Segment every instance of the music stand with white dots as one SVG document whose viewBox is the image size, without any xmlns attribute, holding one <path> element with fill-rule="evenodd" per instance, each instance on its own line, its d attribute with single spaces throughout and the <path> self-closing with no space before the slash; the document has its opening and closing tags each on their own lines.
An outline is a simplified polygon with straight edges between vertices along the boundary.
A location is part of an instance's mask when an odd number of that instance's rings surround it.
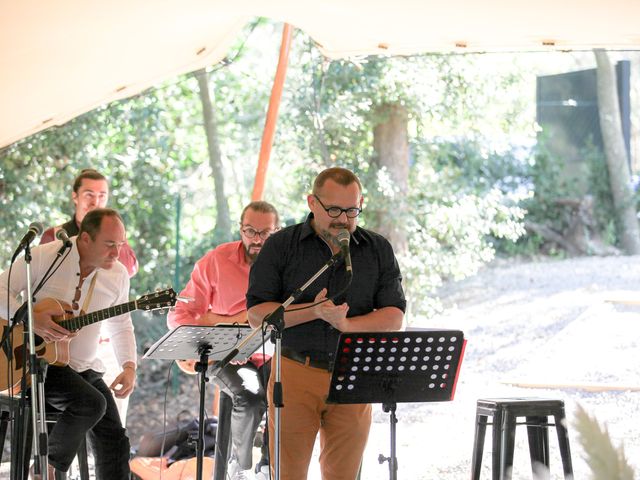
<svg viewBox="0 0 640 480">
<path fill-rule="evenodd" d="M 382 403 L 384 412 L 390 412 L 390 438 L 391 450 L 390 457 L 379 456 L 380 463 L 389 461 L 390 480 L 397 480 L 396 435 L 396 407 L 398 402 L 436 402 L 453 400 L 466 342 L 462 330 L 413 329 L 405 332 L 370 332 L 342 333 L 339 339 L 327 402 L 342 404 Z"/>
</svg>

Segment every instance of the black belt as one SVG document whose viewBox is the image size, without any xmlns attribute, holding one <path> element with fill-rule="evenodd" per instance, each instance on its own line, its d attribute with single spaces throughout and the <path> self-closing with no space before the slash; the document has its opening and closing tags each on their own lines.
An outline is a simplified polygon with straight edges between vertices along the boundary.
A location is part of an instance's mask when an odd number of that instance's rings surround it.
<svg viewBox="0 0 640 480">
<path fill-rule="evenodd" d="M 325 360 L 317 360 L 299 353 L 293 350 L 286 347 L 282 347 L 281 352 L 282 356 L 294 361 L 311 367 L 325 370 L 332 371 L 333 367 L 333 363 Z"/>
</svg>

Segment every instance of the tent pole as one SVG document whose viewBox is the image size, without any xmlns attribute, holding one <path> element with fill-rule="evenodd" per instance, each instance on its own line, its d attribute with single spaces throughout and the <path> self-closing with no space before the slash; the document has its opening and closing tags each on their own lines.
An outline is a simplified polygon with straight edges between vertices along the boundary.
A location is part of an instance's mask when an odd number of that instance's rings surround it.
<svg viewBox="0 0 640 480">
<path fill-rule="evenodd" d="M 283 28 L 282 39 L 278 64 L 270 98 L 262 139 L 261 146 L 252 195 L 252 201 L 261 200 L 264 192 L 264 188 L 270 155 L 274 137 L 279 107 L 288 64 L 289 53 L 292 38 L 293 28 L 290 24 L 285 23 Z"/>
</svg>

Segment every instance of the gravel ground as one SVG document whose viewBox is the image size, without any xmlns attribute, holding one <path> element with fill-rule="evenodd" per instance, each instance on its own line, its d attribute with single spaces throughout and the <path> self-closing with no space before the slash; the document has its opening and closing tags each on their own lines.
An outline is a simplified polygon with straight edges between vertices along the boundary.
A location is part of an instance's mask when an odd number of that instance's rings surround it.
<svg viewBox="0 0 640 480">
<path fill-rule="evenodd" d="M 521 263 L 497 262 L 470 279 L 446 285 L 439 293 L 446 310 L 428 323 L 411 326 L 462 330 L 468 342 L 455 399 L 451 402 L 398 405 L 397 435 L 398 479 L 469 479 L 474 430 L 475 405 L 478 398 L 505 397 L 541 397 L 565 400 L 567 411 L 575 479 L 590 479 L 590 472 L 583 458 L 583 450 L 572 426 L 576 405 L 581 405 L 607 427 L 615 445 L 622 445 L 638 477 L 640 473 L 640 439 L 637 426 L 640 415 L 640 356 L 637 352 L 640 339 L 640 297 L 635 289 L 640 277 L 640 257 L 607 257 Z M 161 430 L 164 409 L 170 424 L 183 409 L 197 415 L 198 395 L 195 378 L 183 380 L 177 394 L 169 389 L 165 398 L 167 362 L 143 361 L 140 365 L 140 382 L 130 402 L 127 425 L 134 446 L 144 431 Z M 389 455 L 389 417 L 375 404 L 373 426 L 364 459 L 362 480 L 389 479 L 388 466 L 378 464 L 378 454 Z M 513 480 L 531 478 L 525 429 L 518 427 Z M 551 479 L 563 478 L 556 439 L 551 433 Z M 596 384 L 627 387 L 621 391 L 587 391 L 575 386 Z M 482 478 L 490 478 L 490 443 L 487 437 Z M 315 460 L 310 470 L 309 479 L 320 479 Z M 548 385 L 544 388 L 521 388 L 516 383 Z M 637 300 L 639 305 L 626 305 L 610 300 Z"/>
<path fill-rule="evenodd" d="M 607 257 L 491 266 L 474 277 L 445 287 L 440 293 L 445 306 L 444 313 L 423 327 L 455 328 L 463 331 L 468 342 L 455 400 L 447 403 L 404 404 L 399 408 L 398 439 L 399 479 L 469 479 L 474 430 L 475 401 L 480 398 L 503 397 L 541 397 L 565 400 L 568 417 L 575 479 L 590 479 L 590 472 L 583 458 L 583 451 L 572 425 L 577 403 L 607 426 L 615 446 L 622 444 L 636 474 L 640 473 L 640 437 L 638 433 L 640 400 L 640 356 L 637 351 L 640 340 L 640 306 L 623 305 L 609 300 L 640 300 L 634 288 L 640 278 L 640 257 Z M 376 465 L 377 453 L 389 453 L 387 415 L 377 408 L 372 436 L 365 458 L 365 479 L 388 479 L 387 467 Z M 518 430 L 513 479 L 531 478 L 525 432 L 521 426 Z M 578 388 L 519 388 L 507 382 L 555 385 L 601 384 L 628 387 L 628 391 L 589 392 Z M 551 478 L 562 478 L 562 470 L 555 438 L 551 436 Z M 490 478 L 489 462 L 490 446 L 486 444 L 482 478 Z"/>
</svg>

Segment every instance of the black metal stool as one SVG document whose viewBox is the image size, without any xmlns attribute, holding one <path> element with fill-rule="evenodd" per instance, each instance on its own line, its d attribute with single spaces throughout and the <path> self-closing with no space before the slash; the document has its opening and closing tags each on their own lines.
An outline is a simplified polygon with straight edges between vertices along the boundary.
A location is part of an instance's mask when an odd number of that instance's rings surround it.
<svg viewBox="0 0 640 480">
<path fill-rule="evenodd" d="M 23 438 L 22 445 L 12 445 L 11 452 L 10 478 L 28 478 L 29 462 L 31 453 L 33 436 L 31 414 L 31 405 L 28 398 L 22 425 L 24 434 Z M 15 417 L 19 407 L 19 398 L 5 395 L 0 395 L 0 463 L 2 463 L 2 456 L 8 428 L 12 417 Z M 88 458 L 86 441 L 83 441 L 77 453 L 79 471 L 81 480 L 89 480 Z M 46 423 L 54 423 L 59 419 L 61 412 L 57 411 L 46 411 Z M 64 472 L 56 471 L 55 480 L 65 480 L 67 476 Z M 20 466 L 23 470 L 21 476 L 18 475 Z"/>
<path fill-rule="evenodd" d="M 502 399 L 481 399 L 477 401 L 475 435 L 472 462 L 472 480 L 479 480 L 484 446 L 484 440 L 488 417 L 492 417 L 493 430 L 492 435 L 492 480 L 511 480 L 513 463 L 516 425 L 527 425 L 530 456 L 534 474 L 541 475 L 535 468 L 535 464 L 540 463 L 549 469 L 549 451 L 548 426 L 555 426 L 557 434 L 565 479 L 573 479 L 573 473 L 568 434 L 563 401 L 537 398 L 506 398 Z M 526 417 L 526 422 L 517 423 L 517 417 Z M 548 423 L 548 416 L 554 416 L 554 423 Z"/>
<path fill-rule="evenodd" d="M 231 418 L 233 406 L 233 399 L 223 391 L 220 391 L 218 417 L 218 424 L 216 436 L 215 462 L 214 467 L 214 480 L 224 480 L 227 476 L 227 469 L 231 448 Z"/>
</svg>

